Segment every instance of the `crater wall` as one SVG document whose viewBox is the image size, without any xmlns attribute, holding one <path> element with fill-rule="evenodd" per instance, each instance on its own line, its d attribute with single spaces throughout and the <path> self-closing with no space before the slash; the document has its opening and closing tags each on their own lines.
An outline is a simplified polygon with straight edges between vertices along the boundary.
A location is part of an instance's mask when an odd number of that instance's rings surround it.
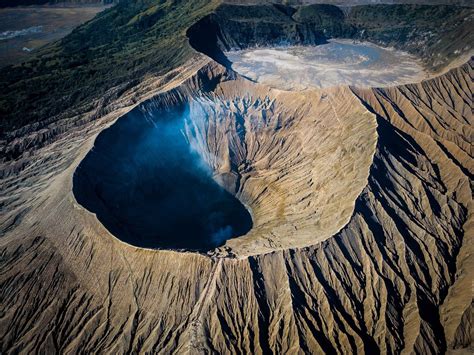
<svg viewBox="0 0 474 355">
<path fill-rule="evenodd" d="M 403 50 L 415 55 L 423 61 L 428 69 L 439 71 L 461 55 L 470 55 L 474 36 L 471 30 L 474 21 L 473 8 L 457 6 L 395 5 L 353 6 L 344 11 L 337 6 L 320 4 L 295 7 L 274 4 L 268 5 L 241 6 L 237 5 L 221 5 L 211 14 L 205 17 L 189 28 L 187 32 L 191 46 L 222 64 L 228 66 L 230 62 L 222 53 L 232 49 L 241 49 L 260 46 L 291 45 L 317 45 L 325 42 L 331 38 L 342 38 L 372 42 L 385 47 L 392 47 Z"/>
</svg>

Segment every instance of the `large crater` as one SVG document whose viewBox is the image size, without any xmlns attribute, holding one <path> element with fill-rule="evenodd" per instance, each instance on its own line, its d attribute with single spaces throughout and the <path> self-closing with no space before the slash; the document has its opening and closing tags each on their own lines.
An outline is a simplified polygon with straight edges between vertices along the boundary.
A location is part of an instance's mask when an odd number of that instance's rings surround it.
<svg viewBox="0 0 474 355">
<path fill-rule="evenodd" d="M 79 203 L 94 213 L 109 231 L 120 239 L 136 246 L 214 252 L 244 256 L 258 254 L 280 249 L 313 245 L 332 236 L 347 224 L 353 213 L 356 200 L 366 186 L 377 141 L 376 117 L 366 109 L 348 85 L 383 86 L 421 80 L 426 75 L 420 63 L 408 53 L 382 48 L 373 44 L 328 40 L 321 31 L 306 24 L 290 25 L 283 21 L 261 27 L 259 22 L 239 21 L 235 23 L 211 14 L 187 30 L 190 44 L 198 51 L 211 58 L 208 64 L 172 92 L 162 94 L 144 103 L 99 135 L 94 147 L 77 169 L 74 179 L 74 193 Z"/>
<path fill-rule="evenodd" d="M 223 66 L 212 62 L 181 86 L 178 101 L 164 94 L 145 103 L 99 135 L 94 147 L 77 169 L 74 180 L 74 193 L 79 203 L 94 213 L 109 231 L 117 237 L 133 245 L 160 248 L 182 249 L 215 252 L 214 247 L 225 246 L 216 252 L 245 256 L 285 248 L 307 246 L 329 238 L 347 223 L 354 209 L 354 202 L 366 184 L 376 142 L 376 124 L 374 115 L 368 112 L 347 87 L 303 91 L 283 91 L 236 76 Z"/>
</svg>

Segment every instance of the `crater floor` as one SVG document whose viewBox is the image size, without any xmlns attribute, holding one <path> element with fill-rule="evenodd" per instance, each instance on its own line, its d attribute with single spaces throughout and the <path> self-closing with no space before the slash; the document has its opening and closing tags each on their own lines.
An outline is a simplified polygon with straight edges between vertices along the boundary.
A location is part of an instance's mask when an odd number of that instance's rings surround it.
<svg viewBox="0 0 474 355">
<path fill-rule="evenodd" d="M 405 52 L 380 47 L 374 44 L 366 42 L 357 43 L 346 40 L 331 40 L 327 44 L 316 46 L 288 46 L 265 48 L 256 48 L 227 52 L 226 56 L 233 63 L 232 68 L 239 73 L 252 80 L 285 90 L 332 87 L 342 85 L 350 85 L 362 87 L 380 87 L 411 83 L 420 81 L 428 76 L 417 58 Z"/>
</svg>

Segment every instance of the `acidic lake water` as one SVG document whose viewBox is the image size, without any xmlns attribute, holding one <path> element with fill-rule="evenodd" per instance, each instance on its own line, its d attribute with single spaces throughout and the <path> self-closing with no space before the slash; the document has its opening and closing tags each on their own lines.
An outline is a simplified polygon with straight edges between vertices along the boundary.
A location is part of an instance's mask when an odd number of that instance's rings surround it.
<svg viewBox="0 0 474 355">
<path fill-rule="evenodd" d="M 99 135 L 93 148 L 79 166 L 74 176 L 73 192 L 78 202 L 94 214 L 112 234 L 123 241 L 138 247 L 200 251 L 204 252 L 224 244 L 227 239 L 243 235 L 251 229 L 252 223 L 250 214 L 237 198 L 225 190 L 213 180 L 211 172 L 196 152 L 192 150 L 183 132 L 186 118 L 188 114 L 185 106 L 171 111 L 162 110 L 146 114 L 137 109 L 121 118 L 112 126 Z"/>
<path fill-rule="evenodd" d="M 284 90 L 299 90 L 311 88 L 322 88 L 343 85 L 350 85 L 362 87 L 380 87 L 403 84 L 420 81 L 428 76 L 418 59 L 405 52 L 380 47 L 370 43 L 357 43 L 341 40 L 332 40 L 327 44 L 316 46 L 300 46 L 257 48 L 227 52 L 226 56 L 232 63 L 232 68 L 239 73 L 253 80 Z"/>
</svg>

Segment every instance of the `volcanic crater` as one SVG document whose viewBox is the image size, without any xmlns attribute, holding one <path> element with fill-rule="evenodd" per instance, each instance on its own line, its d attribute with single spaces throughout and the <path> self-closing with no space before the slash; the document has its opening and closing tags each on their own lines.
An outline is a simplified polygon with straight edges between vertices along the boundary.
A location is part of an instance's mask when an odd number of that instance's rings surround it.
<svg viewBox="0 0 474 355">
<path fill-rule="evenodd" d="M 377 142 L 377 123 L 375 114 L 367 109 L 351 88 L 357 86 L 388 86 L 423 79 L 428 75 L 419 60 L 405 52 L 380 47 L 371 43 L 336 40 L 328 42 L 295 43 L 283 46 L 271 41 L 265 46 L 240 43 L 237 50 L 212 41 L 203 48 L 195 41 L 202 36 L 198 23 L 187 32 L 192 45 L 210 57 L 210 62 L 191 79 L 172 91 L 150 99 L 120 119 L 110 128 L 99 135 L 93 149 L 79 166 L 74 177 L 74 193 L 78 202 L 96 215 L 111 233 L 123 241 L 138 247 L 185 250 L 242 257 L 281 249 L 313 245 L 335 234 L 348 223 L 354 211 L 355 201 L 366 185 Z"/>
<path fill-rule="evenodd" d="M 96 39 L 106 29 L 111 35 L 77 64 L 67 82 L 81 78 L 88 86 L 78 86 L 77 99 L 99 81 L 108 86 L 107 95 L 69 108 L 64 114 L 31 122 L 31 108 L 49 101 L 56 111 L 68 105 L 60 84 L 58 96 L 45 90 L 33 92 L 36 104 L 11 113 L 12 120 L 32 123 L 10 133 L 1 167 L 3 196 L 0 265 L 0 353 L 253 353 L 257 354 L 304 353 L 443 353 L 468 351 L 472 348 L 473 212 L 473 59 L 464 55 L 472 54 L 474 10 L 449 6 L 381 5 L 343 8 L 327 5 L 302 6 L 205 4 L 198 1 L 150 2 L 122 2 L 63 40 L 44 61 L 44 68 L 11 68 L 12 91 L 31 75 L 35 89 L 63 66 L 53 61 L 71 51 L 84 54 L 84 39 Z M 419 58 L 410 64 L 420 78 L 397 76 L 401 84 L 338 81 L 336 86 L 323 84 L 321 76 L 334 56 L 318 53 L 342 38 L 357 56 L 336 55 L 339 65 L 332 78 L 348 78 L 347 61 L 380 71 L 358 45 L 379 46 L 393 54 Z M 120 64 L 133 69 L 124 80 L 108 81 L 109 67 Z M 268 60 L 263 67 L 254 60 L 260 50 Z M 231 53 L 249 54 L 251 61 L 236 60 Z M 93 67 L 98 59 L 107 69 L 97 72 Z M 120 44 L 120 60 L 109 54 Z M 296 72 L 288 69 L 288 61 L 276 61 L 288 57 Z M 140 67 L 150 54 L 156 60 Z M 316 54 L 325 64 L 308 59 Z M 174 33 L 172 37 L 161 35 L 165 29 Z M 194 17 L 176 28 L 192 12 Z M 135 42 L 122 42 L 130 34 Z M 431 70 L 444 69 L 433 77 Z"/>
</svg>

